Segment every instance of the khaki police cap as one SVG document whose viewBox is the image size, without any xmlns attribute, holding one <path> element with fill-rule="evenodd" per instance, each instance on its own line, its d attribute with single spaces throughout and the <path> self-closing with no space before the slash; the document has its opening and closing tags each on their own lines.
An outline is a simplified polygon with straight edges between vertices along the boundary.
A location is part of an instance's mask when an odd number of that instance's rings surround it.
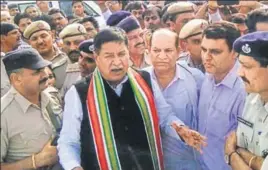
<svg viewBox="0 0 268 170">
<path fill-rule="evenodd" d="M 29 38 L 35 33 L 39 31 L 45 30 L 50 31 L 51 31 L 51 28 L 47 22 L 43 21 L 37 21 L 33 22 L 28 26 L 24 32 L 23 36 L 27 39 L 31 39 Z"/>
<path fill-rule="evenodd" d="M 77 23 L 73 23 L 73 24 L 68 25 L 60 32 L 59 37 L 62 39 L 69 37 L 80 35 L 83 35 L 87 34 L 85 27 L 81 24 Z"/>
<path fill-rule="evenodd" d="M 200 34 L 202 34 L 202 33 L 208 25 L 208 22 L 206 20 L 200 19 L 194 19 L 190 21 L 183 26 L 180 32 L 179 37 L 181 39 L 186 39 L 193 36 Z"/>
<path fill-rule="evenodd" d="M 194 4 L 190 2 L 177 2 L 173 4 L 168 7 L 167 12 L 169 14 L 177 14 L 190 12 L 194 12 Z"/>
</svg>

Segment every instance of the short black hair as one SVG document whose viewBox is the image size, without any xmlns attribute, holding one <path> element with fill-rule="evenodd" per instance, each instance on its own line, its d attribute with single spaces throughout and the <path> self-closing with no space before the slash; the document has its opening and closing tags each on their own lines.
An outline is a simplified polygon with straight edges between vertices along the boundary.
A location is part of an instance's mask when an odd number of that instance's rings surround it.
<svg viewBox="0 0 268 170">
<path fill-rule="evenodd" d="M 155 10 L 158 15 L 161 20 L 162 14 L 162 13 L 161 9 L 155 6 L 153 6 L 148 8 L 147 8 L 142 15 L 143 20 L 144 18 L 144 17 L 149 15 L 153 13 Z"/>
<path fill-rule="evenodd" d="M 162 22 L 165 23 L 169 20 L 169 14 L 167 12 L 168 7 L 175 3 L 176 2 L 172 2 L 165 4 L 165 5 L 162 9 L 161 13 L 162 17 L 160 18 L 162 18 Z"/>
<path fill-rule="evenodd" d="M 25 12 L 28 10 L 26 9 L 32 8 L 32 7 L 37 9 L 38 8 L 34 5 L 30 5 L 26 7 L 24 11 Z"/>
<path fill-rule="evenodd" d="M 59 13 L 64 17 L 66 18 L 66 13 L 65 15 L 64 11 L 61 10 L 56 8 L 53 8 L 49 10 L 48 15 L 52 15 L 58 13 Z"/>
<path fill-rule="evenodd" d="M 147 9 L 147 5 L 143 2 L 133 1 L 135 2 L 129 2 L 124 9 L 125 10 L 131 12 L 133 10 L 143 9 L 141 8 L 143 7 L 145 9 Z"/>
<path fill-rule="evenodd" d="M 231 52 L 233 49 L 233 44 L 236 39 L 240 37 L 240 35 L 241 35 L 239 31 L 235 26 L 234 24 L 224 21 L 222 22 L 214 23 L 210 25 L 205 29 L 203 33 L 203 37 L 205 37 L 208 39 L 225 39 L 229 49 Z"/>
<path fill-rule="evenodd" d="M 79 2 L 83 4 L 81 5 L 84 5 L 82 0 L 73 0 L 72 3 L 72 7 L 75 3 L 79 3 Z"/>
<path fill-rule="evenodd" d="M 16 14 L 16 16 L 14 18 L 14 23 L 17 25 L 19 25 L 21 19 L 22 19 L 26 18 L 31 19 L 30 15 L 26 13 L 20 13 Z"/>
<path fill-rule="evenodd" d="M 99 23 L 98 22 L 94 17 L 90 16 L 88 16 L 84 17 L 81 21 L 77 22 L 81 24 L 88 22 L 92 23 L 92 25 L 96 28 L 94 29 L 99 29 Z"/>
<path fill-rule="evenodd" d="M 248 14 L 246 20 L 246 24 L 248 28 L 249 32 L 249 33 L 254 32 L 256 31 L 256 27 L 257 23 L 262 22 L 268 23 L 268 12 L 264 9 L 257 9 L 255 10 L 254 10 L 249 13 Z"/>
<path fill-rule="evenodd" d="M 53 20 L 52 16 L 44 14 L 41 15 L 33 18 L 33 21 L 40 21 L 41 20 L 46 22 L 50 25 L 51 29 L 52 30 L 56 30 L 56 25 Z"/>
<path fill-rule="evenodd" d="M 18 8 L 18 5 L 13 3 L 14 4 L 9 4 L 8 7 L 9 9 Z"/>
<path fill-rule="evenodd" d="M 110 42 L 114 42 L 123 43 L 127 46 L 128 46 L 128 40 L 125 31 L 123 29 L 116 27 L 111 27 L 102 30 L 95 36 L 94 41 L 94 52 L 99 53 L 103 44 Z"/>
</svg>

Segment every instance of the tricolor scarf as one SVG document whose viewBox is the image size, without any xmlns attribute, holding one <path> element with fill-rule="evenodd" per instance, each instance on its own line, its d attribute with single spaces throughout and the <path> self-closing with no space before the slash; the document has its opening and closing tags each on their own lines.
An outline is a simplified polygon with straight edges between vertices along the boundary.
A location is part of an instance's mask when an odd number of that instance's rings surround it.
<svg viewBox="0 0 268 170">
<path fill-rule="evenodd" d="M 93 136 L 94 143 L 98 161 L 101 170 L 122 170 L 121 166 L 114 137 L 113 129 L 111 120 L 104 86 L 102 78 L 100 73 L 98 69 L 96 69 L 93 74 L 89 87 L 87 99 L 87 104 L 90 124 Z M 163 155 L 162 151 L 160 134 L 158 118 L 157 112 L 155 106 L 154 99 L 150 89 L 146 83 L 140 75 L 132 69 L 130 68 L 127 73 L 128 78 L 130 82 L 135 98 L 141 112 L 149 145 L 152 160 L 154 168 L 154 170 L 163 170 Z"/>
</svg>

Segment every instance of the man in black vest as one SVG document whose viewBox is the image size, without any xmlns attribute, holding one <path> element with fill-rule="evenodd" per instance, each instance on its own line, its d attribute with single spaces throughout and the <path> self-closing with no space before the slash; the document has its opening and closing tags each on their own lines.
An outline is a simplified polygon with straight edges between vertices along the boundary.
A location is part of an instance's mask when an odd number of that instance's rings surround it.
<svg viewBox="0 0 268 170">
<path fill-rule="evenodd" d="M 188 144 L 201 147 L 205 139 L 194 131 L 182 131 L 180 127 L 183 123 L 173 114 L 170 106 L 166 103 L 156 82 L 151 81 L 149 73 L 134 70 L 128 66 L 129 53 L 127 48 L 128 44 L 127 38 L 124 31 L 118 28 L 109 28 L 101 31 L 97 34 L 94 40 L 94 55 L 97 67 L 94 72 L 85 79 L 77 83 L 66 93 L 63 126 L 58 143 L 58 147 L 60 162 L 65 170 L 93 170 L 97 169 L 108 170 L 126 169 L 127 170 L 133 169 L 142 170 L 163 169 L 162 153 L 159 127 L 166 133 L 175 137 L 179 136 Z M 174 130 L 171 125 L 175 128 L 177 133 Z"/>
</svg>

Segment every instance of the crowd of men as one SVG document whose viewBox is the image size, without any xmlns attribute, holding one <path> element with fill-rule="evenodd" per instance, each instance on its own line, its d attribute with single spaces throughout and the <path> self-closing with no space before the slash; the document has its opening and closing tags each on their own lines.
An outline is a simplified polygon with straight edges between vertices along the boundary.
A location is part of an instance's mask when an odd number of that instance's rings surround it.
<svg viewBox="0 0 268 170">
<path fill-rule="evenodd" d="M 49 1 L 36 0 L 36 5 L 28 5 L 24 11 L 20 11 L 18 4 L 1 0 L 1 170 L 23 170 L 28 169 L 51 170 L 162 170 L 268 170 L 268 7 L 265 1 L 241 1 L 236 4 L 221 4 L 217 1 L 94 1 L 100 8 L 102 19 L 106 21 L 106 26 L 102 26 L 95 17 L 87 14 L 85 1 L 72 0 L 72 14 L 66 14 L 61 9 L 49 7 Z"/>
</svg>

